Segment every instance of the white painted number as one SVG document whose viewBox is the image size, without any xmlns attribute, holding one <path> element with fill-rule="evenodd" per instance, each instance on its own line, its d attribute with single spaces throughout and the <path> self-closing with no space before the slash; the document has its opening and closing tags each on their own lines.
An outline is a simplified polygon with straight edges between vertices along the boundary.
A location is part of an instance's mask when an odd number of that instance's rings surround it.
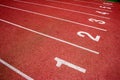
<svg viewBox="0 0 120 80">
<path fill-rule="evenodd" d="M 94 41 L 98 42 L 100 40 L 100 36 L 97 35 L 95 38 L 88 33 L 83 31 L 79 31 L 78 33 L 77 31 L 77 35 L 81 37 L 85 37 L 86 34 L 90 39 L 92 39 Z"/>
<path fill-rule="evenodd" d="M 99 24 L 105 24 L 105 21 L 99 20 L 92 18 L 87 19 L 91 22 L 97 22 Z"/>
<path fill-rule="evenodd" d="M 57 62 L 56 66 L 59 67 L 61 67 L 62 63 L 63 64 L 78 71 L 85 73 L 86 71 L 87 70 L 83 68 L 73 64 L 64 60 L 57 57 L 55 57 L 55 59 Z"/>
<path fill-rule="evenodd" d="M 98 6 L 101 8 L 108 9 L 112 9 L 110 7 L 102 6 Z"/>
<path fill-rule="evenodd" d="M 96 11 L 98 13 L 104 15 L 108 15 L 110 14 L 106 12 Z"/>
<path fill-rule="evenodd" d="M 114 5 L 111 3 L 104 3 L 102 4 L 109 5 Z"/>
</svg>

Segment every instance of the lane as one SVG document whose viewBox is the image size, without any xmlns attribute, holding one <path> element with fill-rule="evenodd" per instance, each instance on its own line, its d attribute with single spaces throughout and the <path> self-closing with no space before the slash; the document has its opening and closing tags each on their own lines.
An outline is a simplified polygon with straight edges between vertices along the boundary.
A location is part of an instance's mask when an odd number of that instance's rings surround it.
<svg viewBox="0 0 120 80">
<path fill-rule="evenodd" d="M 106 0 L 85 0 L 87 2 L 91 2 L 98 3 L 101 4 L 99 3 L 103 4 L 101 3 L 106 2 Z M 84 0 L 81 0 L 82 1 Z M 78 1 L 79 1 L 79 0 L 78 0 Z"/>
<path fill-rule="evenodd" d="M 0 19 L 0 21 L 10 24 L 19 28 L 21 28 L 28 31 L 41 35 L 45 37 L 47 37 L 60 42 L 71 45 L 72 46 L 85 50 L 96 54 L 99 54 L 99 52 L 92 50 L 89 49 L 78 45 L 72 43 L 58 38 L 45 34 L 31 29 L 25 27 L 14 23 L 8 21 L 3 19 Z"/>
<path fill-rule="evenodd" d="M 114 80 L 112 79 L 119 80 L 119 77 L 120 79 L 118 68 L 119 70 L 120 65 L 119 64 L 119 53 L 118 55 L 119 49 L 119 40 L 120 38 L 118 34 L 120 33 L 119 30 L 119 16 L 112 15 L 112 20 L 114 17 L 114 21 L 110 23 L 109 31 L 106 33 L 92 29 L 91 29 L 84 27 L 66 23 L 67 22 L 62 22 L 58 20 L 54 20 L 52 19 L 23 12 L 16 10 L 9 9 L 2 7 L 0 7 L 1 12 L 0 14 L 0 18 L 2 18 L 16 23 L 26 27 L 34 29 L 38 31 L 41 31 L 45 33 L 50 34 L 54 36 L 68 40 L 68 36 L 70 41 L 79 43 L 84 42 L 83 45 L 86 46 L 92 47 L 97 50 L 100 50 L 101 54 L 99 56 L 94 54 L 91 54 L 83 50 L 64 44 L 50 39 L 42 36 L 37 35 L 28 31 L 23 30 L 18 28 L 14 26 L 0 21 L 1 26 L 0 31 L 0 37 L 1 35 L 0 42 L 0 46 L 1 44 L 0 51 L 0 57 L 12 65 L 28 74 L 34 78 L 36 80 L 42 80 L 40 79 L 49 80 L 57 79 L 66 80 L 91 80 L 95 79 L 102 80 Z M 62 64 L 62 66 L 58 68 L 56 65 L 55 57 L 57 57 L 67 61 L 81 67 L 85 68 L 88 71 L 84 74 L 82 73 L 73 69 Z M 86 41 L 86 38 L 82 38 L 78 40 L 77 41 L 78 37 L 75 36 L 79 30 L 85 31 L 91 33 L 92 33 L 92 35 L 96 36 L 96 34 L 100 34 L 102 37 L 99 43 L 94 42 L 90 40 L 91 41 L 88 41 L 89 37 Z M 8 80 L 12 77 L 12 78 L 21 79 L 21 77 L 18 77 L 19 75 L 14 76 L 14 73 L 11 72 L 11 76 L 10 77 L 6 75 L 6 76 L 2 73 L 7 79 Z M 97 49 L 96 44 L 98 44 L 98 48 Z M 2 70 L 4 70 L 5 66 Z"/>
<path fill-rule="evenodd" d="M 112 12 L 110 12 L 116 14 L 118 12 L 120 7 L 119 7 L 120 6 L 119 4 L 119 2 L 102 2 L 103 5 L 100 5 L 100 6 L 95 6 L 90 4 L 84 4 L 84 5 L 91 5 L 91 6 L 97 7 L 102 9 L 105 9 L 103 11 L 107 12 L 107 11 L 105 11 L 107 9 L 107 10 L 112 10 Z M 111 4 L 114 4 L 114 7 L 112 5 L 109 5 L 111 3 Z M 78 3 L 78 4 L 82 4 L 82 3 Z M 73 3 L 74 1 L 72 1 Z M 68 1 L 69 2 L 69 1 Z M 108 5 L 109 5 L 109 6 Z M 111 9 L 110 9 L 111 8 Z"/>
<path fill-rule="evenodd" d="M 57 1 L 68 2 L 73 4 L 77 4 L 80 5 L 78 4 L 85 6 L 94 7 L 92 8 L 102 9 L 106 11 L 107 10 L 112 11 L 112 6 L 99 5 L 95 4 L 94 5 L 90 3 L 80 2 L 82 1 L 79 2 L 78 0 L 77 2 L 73 0 L 72 1 L 66 0 L 59 0 Z"/>
<path fill-rule="evenodd" d="M 119 79 L 119 75 L 116 73 L 116 69 L 120 68 L 119 67 L 118 64 L 119 56 L 114 54 L 120 50 L 116 48 L 114 48 L 115 44 L 108 44 L 112 42 L 110 41 L 109 43 L 107 40 L 108 45 L 106 45 L 105 43 L 104 48 L 107 48 L 109 45 L 109 49 L 106 49 L 104 53 L 99 55 L 85 54 L 86 52 L 73 47 L 68 46 L 64 44 L 59 43 L 52 40 L 35 34 L 28 31 L 23 31 L 25 30 L 20 29 L 8 24 L 1 22 L 0 23 L 2 26 L 1 25 L 1 30 L 0 34 L 3 34 L 0 36 L 4 38 L 0 38 L 0 43 L 2 46 L 0 49 L 1 53 L 0 55 L 2 59 L 6 60 L 8 62 L 12 65 L 15 66 L 26 73 L 27 74 L 31 75 L 35 80 L 46 79 L 60 79 L 64 80 L 68 79 L 70 80 L 77 79 L 81 80 L 98 79 L 108 79 L 112 80 L 113 78 L 117 80 Z M 87 69 L 87 71 L 85 74 L 81 73 L 80 72 L 63 65 L 59 68 L 56 67 L 56 62 L 53 58 L 58 57 L 70 62 Z M 109 36 L 109 38 L 114 38 L 113 36 Z M 103 77 L 107 75 L 106 74 L 111 76 L 105 77 Z"/>
<path fill-rule="evenodd" d="M 58 42 L 56 42 L 50 39 L 43 37 L 40 36 L 25 30 L 17 28 L 13 26 L 3 23 L 1 23 L 2 27 L 1 28 L 2 32 L 0 32 L 1 33 L 6 33 L 2 35 L 5 37 L 0 40 L 4 41 L 3 43 L 2 41 L 2 46 L 0 49 L 1 53 L 0 56 L 12 65 L 15 66 L 26 73 L 26 74 L 30 74 L 35 80 L 44 79 L 57 79 L 60 77 L 65 79 L 69 79 L 73 77 L 61 76 L 59 75 L 63 74 L 63 71 L 68 74 L 64 74 L 66 75 L 70 75 L 75 76 L 75 74 L 80 75 L 84 74 L 70 68 L 68 68 L 65 66 L 64 66 L 60 69 L 59 69 L 54 65 L 56 65 L 56 61 L 53 59 L 57 56 L 58 58 L 58 56 L 71 62 L 75 64 L 80 66 L 80 65 L 84 64 L 83 67 L 85 66 L 84 62 L 84 58 L 82 58 L 84 56 L 88 57 L 84 54 L 81 53 L 85 53 L 85 52 L 80 50 L 73 47 L 70 47 L 66 45 L 62 44 Z M 81 55 L 81 62 L 80 60 L 79 62 L 80 57 L 78 59 L 73 57 L 79 56 Z M 67 57 L 67 55 L 71 55 L 71 57 Z M 75 77 L 77 78 L 75 79 L 81 79 L 79 78 Z M 70 71 L 69 72 L 69 73 L 66 72 Z M 6 50 L 3 49 L 5 48 Z M 7 55 L 7 60 L 6 58 Z M 22 33 L 24 34 L 21 34 Z M 7 36 L 8 35 L 10 36 Z"/>
<path fill-rule="evenodd" d="M 77 3 L 79 4 L 88 5 L 98 8 L 104 9 L 107 10 L 113 10 L 111 11 L 115 14 L 119 11 L 119 7 L 118 9 L 119 5 L 117 5 L 117 3 L 110 2 L 106 3 L 108 2 L 104 3 L 103 1 L 102 5 L 98 5 L 98 6 L 94 4 L 95 5 L 90 5 L 89 3 L 85 4 L 87 3 L 80 3 L 82 2 L 79 3 L 79 0 Z"/>
<path fill-rule="evenodd" d="M 72 10 L 71 9 L 67 9 L 58 7 L 47 5 L 37 3 L 25 1 L 17 0 L 13 0 L 15 1 L 23 3 L 25 3 L 33 5 L 41 6 L 55 9 L 63 10 L 76 13 L 82 14 L 86 15 L 93 16 L 106 19 L 110 19 L 111 18 L 107 17 L 97 15 L 84 12 Z"/>
<path fill-rule="evenodd" d="M 56 3 L 68 4 L 68 5 L 79 6 L 79 7 L 86 7 L 86 8 L 90 8 L 93 9 L 93 8 L 96 8 L 96 10 L 100 10 L 105 12 L 113 13 L 116 14 L 116 12 L 118 12 L 119 10 L 117 7 L 113 7 L 111 6 L 111 7 L 107 5 L 107 3 L 103 3 L 104 5 L 100 5 L 99 7 L 98 5 L 93 5 L 88 3 L 80 3 L 81 2 L 69 1 L 69 0 L 61 1 L 61 0 L 58 0 L 58 1 L 51 1 Z M 119 5 L 116 5 L 116 4 L 118 4 L 118 3 L 115 3 L 115 6 L 119 6 Z M 88 5 L 87 7 L 83 5 Z M 106 11 L 109 10 L 109 11 Z M 95 10 L 95 9 L 94 10 Z M 114 12 L 115 11 L 115 12 Z"/>
<path fill-rule="evenodd" d="M 14 10 L 6 8 L 1 8 L 2 11 L 1 11 L 1 15 L 0 18 L 13 22 L 20 25 L 25 26 L 31 29 L 36 30 L 43 33 L 59 38 L 65 40 L 69 42 L 76 43 L 74 44 L 80 45 L 84 47 L 86 47 L 94 50 L 94 49 L 98 50 L 97 49 L 99 50 L 99 44 L 100 44 L 104 41 L 104 37 L 103 39 L 102 36 L 106 33 L 99 31 L 97 31 L 93 29 L 90 30 L 89 28 L 78 26 L 71 24 L 70 24 L 63 22 L 58 21 L 60 20 L 55 20 L 48 18 L 43 17 L 36 15 L 34 15 L 27 13 L 16 10 L 12 11 Z M 96 37 L 94 36 L 100 35 L 101 37 L 101 40 L 100 38 L 99 42 L 94 41 L 90 39 L 86 34 L 86 37 L 85 38 L 81 37 L 78 36 L 77 33 L 78 32 L 80 31 L 84 31 L 89 33 L 93 36 Z M 9 11 L 9 13 L 13 13 L 11 14 L 7 14 Z M 94 44 L 96 46 L 91 46 Z M 2 14 L 6 14 L 4 17 L 4 15 L 3 15 Z M 24 20 L 23 18 L 24 16 Z M 86 41 L 87 39 L 87 43 Z M 22 16 L 19 16 L 20 15 Z M 46 30 L 47 29 L 49 30 Z"/>
<path fill-rule="evenodd" d="M 103 20 L 103 21 L 98 18 L 98 24 L 100 20 L 100 22 L 106 22 L 106 23 L 110 23 L 112 21 L 113 23 L 114 19 L 117 19 L 112 16 L 110 16 L 113 20 L 112 20 L 109 22 L 110 21 L 107 22 Z M 101 12 L 100 11 L 96 11 L 96 12 L 101 14 Z M 108 13 L 109 15 L 115 15 L 115 14 L 112 14 L 110 13 L 110 14 Z M 96 20 L 95 22 L 97 22 L 97 19 L 91 18 L 93 19 Z M 103 12 L 105 16 L 107 13 Z M 111 25 L 108 25 L 107 27 L 110 27 Z M 78 16 L 80 16 L 79 14 Z M 61 17 L 63 16 L 63 15 Z M 67 18 L 69 18 L 67 17 Z M 115 10 L 116 11 L 116 10 Z M 58 12 L 59 12 L 59 11 Z M 61 14 L 62 14 L 62 13 Z M 64 14 L 64 13 L 63 13 Z M 77 14 L 76 14 L 77 15 Z M 69 16 L 70 17 L 70 16 Z M 75 16 L 76 17 L 76 16 Z M 75 18 L 76 19 L 76 18 Z M 80 18 L 81 19 L 81 18 Z M 93 21 L 94 22 L 94 21 Z M 88 22 L 87 23 L 88 23 Z M 95 24 L 94 24 L 95 25 Z M 98 26 L 98 25 L 97 25 Z M 106 26 L 106 25 L 105 25 Z"/>
<path fill-rule="evenodd" d="M 96 1 L 91 0 L 93 1 L 89 0 L 85 0 L 84 2 L 93 3 L 99 4 L 103 4 L 107 6 L 111 6 L 110 5 L 114 7 L 118 6 L 119 6 L 119 2 L 106 1 L 102 1 L 94 0 Z M 118 8 L 120 7 L 116 7 Z M 82 2 L 83 2 L 84 1 L 82 1 Z M 113 10 L 114 10 L 114 9 L 113 8 Z M 81 0 L 80 0 L 80 1 L 81 1 Z"/>
<path fill-rule="evenodd" d="M 52 2 L 48 2 L 48 1 L 33 1 L 33 0 L 24 0 L 29 2 L 40 3 L 40 4 L 51 5 L 51 6 L 60 7 L 60 8 L 70 9 L 70 10 L 75 10 L 75 11 L 82 11 L 82 12 L 90 13 L 90 14 L 95 14 L 95 15 L 104 16 L 104 17 L 109 17 L 109 13 L 108 12 L 102 11 L 101 10 L 97 10 L 96 11 L 92 9 L 85 8 L 83 9 L 83 7 L 79 7 L 79 6 L 71 6 L 71 5 L 62 4 L 62 3 L 52 3 Z M 102 13 L 95 12 L 98 11 Z M 103 13 L 103 14 L 102 14 Z"/>
<path fill-rule="evenodd" d="M 88 8 L 96 10 L 103 10 L 109 12 L 113 12 L 110 10 L 102 9 L 94 7 L 86 6 L 80 4 L 76 4 L 68 2 L 61 1 L 57 1 L 53 0 L 55 1 L 49 0 L 46 1 L 52 2 L 65 4 L 73 6 L 76 6 Z"/>
<path fill-rule="evenodd" d="M 22 72 L 18 69 L 8 63 L 2 59 L 0 57 L 0 63 L 1 63 L 10 69 L 18 74 L 24 78 L 28 80 L 34 80 L 34 79 Z"/>
<path fill-rule="evenodd" d="M 11 70 L 7 67 L 1 63 L 0 64 L 0 79 L 3 80 L 15 80 L 16 79 L 20 80 L 24 80 L 26 79 L 22 77 L 16 73 Z"/>
<path fill-rule="evenodd" d="M 104 2 L 99 2 L 101 1 L 97 2 L 92 0 L 93 1 L 81 0 L 72 0 L 78 2 L 89 3 L 95 5 L 102 5 L 106 4 L 108 6 L 113 6 L 115 4 L 111 2 L 108 3 Z"/>
<path fill-rule="evenodd" d="M 50 9 L 48 7 L 45 11 L 45 8 L 41 8 L 41 11 L 40 9 L 39 11 L 40 7 L 36 6 L 35 6 L 31 8 L 30 9 L 31 5 L 26 5 L 25 3 L 25 6 L 19 6 L 22 4 L 17 3 L 13 5 L 15 6 L 13 7 L 12 8 L 13 4 L 12 7 L 11 4 L 9 4 L 10 6 L 7 6 L 8 4 L 7 5 L 3 5 L 1 4 L 0 6 L 10 8 L 10 9 L 24 11 L 25 12 L 34 14 L 50 18 L 58 20 L 63 21 L 70 23 L 71 23 L 82 26 L 92 28 L 97 30 L 106 31 L 108 30 L 104 28 L 100 28 L 103 27 L 104 24 L 106 27 L 111 25 L 107 24 L 111 21 L 102 20 L 95 17 L 91 17 L 83 15 L 80 15 L 80 13 L 78 18 L 77 12 L 73 17 L 71 17 L 69 16 L 73 14 L 72 13 L 64 12 L 66 11 L 62 12 L 64 11 Z M 53 12 L 50 11 L 52 10 Z M 58 14 L 53 14 L 56 13 Z M 17 8 L 18 7 L 20 8 Z"/>
</svg>

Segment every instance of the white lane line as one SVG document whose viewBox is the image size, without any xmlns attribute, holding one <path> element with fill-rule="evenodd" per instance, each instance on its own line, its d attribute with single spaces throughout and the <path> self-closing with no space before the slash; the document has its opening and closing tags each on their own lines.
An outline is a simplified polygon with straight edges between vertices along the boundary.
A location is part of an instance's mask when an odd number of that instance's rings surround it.
<svg viewBox="0 0 120 80">
<path fill-rule="evenodd" d="M 112 3 L 102 2 L 103 3 L 93 2 L 81 1 L 84 2 L 89 3 L 102 5 L 114 7 Z M 79 0 L 79 1 L 80 1 L 81 0 Z"/>
<path fill-rule="evenodd" d="M 46 34 L 33 30 L 20 25 L 13 23 L 3 19 L 0 19 L 0 21 L 4 22 L 8 24 L 10 24 L 17 27 L 31 32 L 41 35 L 45 37 L 50 38 L 57 41 L 67 44 L 68 44 L 75 47 L 85 50 L 89 52 L 96 53 L 94 54 L 99 54 L 99 52 L 86 48 L 73 43 L 60 39 Z"/>
<path fill-rule="evenodd" d="M 9 64 L 5 61 L 0 58 L 0 63 L 1 63 L 7 67 L 21 76 L 27 80 L 34 80 L 34 79 L 22 72 L 16 68 Z"/>
<path fill-rule="evenodd" d="M 24 3 L 35 5 L 40 6 L 52 8 L 62 10 L 73 12 L 83 14 L 97 17 L 106 19 L 110 19 L 111 18 L 107 17 L 97 15 L 84 12 L 73 10 L 62 8 L 48 5 L 43 4 L 45 5 L 41 4 L 30 2 L 18 0 L 14 0 L 14 1 Z"/>
<path fill-rule="evenodd" d="M 111 2 L 100 2 L 102 3 L 94 2 L 87 1 L 79 0 L 75 0 L 73 1 L 79 2 L 90 3 L 90 4 L 101 5 L 112 7 L 114 7 L 113 3 Z"/>
<path fill-rule="evenodd" d="M 51 16 L 49 15 L 36 12 L 35 12 L 28 10 L 18 8 L 5 5 L 0 4 L 0 6 L 12 9 L 19 10 L 24 12 L 31 13 L 33 14 L 42 16 L 55 19 L 60 20 L 62 21 L 71 23 L 83 26 L 91 28 L 102 31 L 108 31 L 105 29 L 96 27 L 88 25 L 81 23 L 73 21 L 66 19 L 61 18 L 53 16 Z"/>
<path fill-rule="evenodd" d="M 80 0 L 73 0 L 75 1 L 88 3 L 100 5 L 102 5 L 102 2 L 101 4 L 96 2 L 91 2 Z"/>
<path fill-rule="evenodd" d="M 96 2 L 92 2 L 80 0 L 73 0 L 75 1 L 87 3 L 93 4 L 97 5 L 95 4 L 100 5 L 104 5 L 104 4 Z M 112 5 L 107 5 L 107 6 L 111 6 Z M 113 7 L 114 6 L 112 6 L 112 7 Z"/>
<path fill-rule="evenodd" d="M 57 1 L 53 0 L 46 0 L 46 1 L 58 3 L 67 4 L 75 6 L 83 7 L 88 8 L 100 10 L 109 12 L 113 12 L 110 10 L 102 9 L 93 7 L 85 6 L 79 4 L 75 4 L 66 2 Z"/>
</svg>

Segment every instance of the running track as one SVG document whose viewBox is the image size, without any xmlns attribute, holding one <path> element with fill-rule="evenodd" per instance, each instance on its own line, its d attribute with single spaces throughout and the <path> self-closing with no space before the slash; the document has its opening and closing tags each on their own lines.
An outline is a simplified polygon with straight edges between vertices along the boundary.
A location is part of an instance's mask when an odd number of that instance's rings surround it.
<svg viewBox="0 0 120 80">
<path fill-rule="evenodd" d="M 0 58 L 0 80 L 119 80 L 120 78 L 120 56 L 119 52 L 120 38 L 119 33 L 120 35 L 120 26 L 119 22 L 120 18 L 120 7 L 119 3 L 107 2 L 96 0 L 43 0 L 45 1 L 39 0 L 0 0 Z"/>
</svg>

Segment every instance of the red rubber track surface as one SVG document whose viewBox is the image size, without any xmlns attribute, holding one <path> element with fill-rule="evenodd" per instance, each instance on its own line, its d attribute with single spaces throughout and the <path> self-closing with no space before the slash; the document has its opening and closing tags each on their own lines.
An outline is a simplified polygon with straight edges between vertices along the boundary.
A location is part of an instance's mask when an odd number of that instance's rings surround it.
<svg viewBox="0 0 120 80">
<path fill-rule="evenodd" d="M 83 1 L 75 0 L 53 0 L 49 1 L 45 0 L 44 1 L 40 0 L 22 0 L 28 2 L 45 5 L 53 6 L 57 8 L 53 8 L 37 5 L 25 3 L 19 0 L 14 1 L 12 0 L 0 0 L 0 58 L 9 64 L 23 72 L 35 80 L 119 80 L 120 78 L 120 51 L 120 23 L 119 25 L 120 19 L 120 7 L 119 3 L 111 2 L 113 5 L 109 5 L 103 4 L 107 1 L 91 0 L 81 0 Z M 15 72 L 2 63 L 0 61 L 0 80 L 27 80 Z M 99 55 L 92 52 L 73 46 L 60 41 L 49 38 L 18 27 L 10 24 L 3 21 L 2 20 L 8 21 L 12 23 L 17 24 L 22 26 L 48 35 L 83 47 L 99 52 Z M 61 67 L 57 67 L 55 57 L 57 57 L 76 65 L 82 67 L 86 69 L 86 73 L 83 73 L 67 66 L 63 64 Z M 88 36 L 84 34 L 85 36 L 84 38 L 77 35 L 78 31 L 83 31 L 88 33 L 95 38 L 98 34 L 100 36 L 100 40 L 98 42 L 91 40 Z M 71 10 L 83 12 L 104 17 L 107 17 L 111 19 L 100 18 L 100 17 L 83 14 L 70 11 L 63 10 L 57 9 L 58 7 Z M 97 20 L 101 20 L 105 22 L 105 24 L 100 24 L 97 22 L 92 22 L 87 19 L 92 18 Z M 105 10 L 109 9 L 103 9 L 98 6 L 104 6 L 111 7 L 111 12 Z M 86 26 L 80 25 L 82 24 L 83 24 L 107 30 L 104 31 Z M 95 12 L 97 11 L 110 13 L 108 15 L 103 15 Z M 40 15 L 27 12 L 21 11 L 26 10 L 39 13 Z M 41 15 L 41 14 L 52 16 L 52 17 L 45 16 Z M 81 23 L 76 25 L 74 22 Z M 81 6 L 76 6 L 74 5 L 83 5 Z M 17 9 L 12 9 L 16 7 Z M 85 8 L 81 7 L 86 6 Z M 22 9 L 23 10 L 18 10 L 18 9 Z M 56 17 L 60 19 L 56 19 Z M 69 3 L 71 4 L 64 4 Z M 68 20 L 70 21 L 63 21 Z"/>
</svg>

